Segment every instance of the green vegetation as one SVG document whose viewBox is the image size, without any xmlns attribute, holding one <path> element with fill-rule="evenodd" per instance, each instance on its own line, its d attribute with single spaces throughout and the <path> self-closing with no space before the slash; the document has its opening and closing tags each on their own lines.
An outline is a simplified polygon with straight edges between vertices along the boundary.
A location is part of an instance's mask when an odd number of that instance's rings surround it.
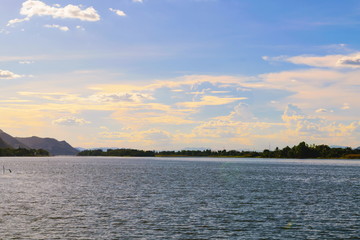
<svg viewBox="0 0 360 240">
<path fill-rule="evenodd" d="M 318 158 L 328 159 L 329 158 L 343 158 L 360 159 L 360 149 L 342 148 L 332 148 L 326 145 L 309 145 L 304 142 L 302 142 L 297 145 L 291 148 L 288 146 L 282 149 L 277 148 L 273 151 L 266 149 L 262 152 L 246 151 L 238 151 L 234 150 L 228 151 L 224 150 L 218 151 L 204 150 L 206 151 L 168 151 L 160 152 L 156 155 L 161 156 L 176 156 L 199 157 L 203 156 L 206 157 L 232 157 L 255 158 L 295 158 L 299 159 Z"/>
<path fill-rule="evenodd" d="M 155 152 L 153 151 L 147 151 L 131 149 L 108 149 L 108 150 L 104 152 L 104 151 L 100 149 L 95 149 L 97 150 L 85 150 L 78 153 L 78 156 L 119 156 L 144 157 L 151 157 L 155 156 Z"/>
<path fill-rule="evenodd" d="M 265 150 L 261 153 L 263 158 L 298 158 L 302 159 L 313 158 L 321 158 L 325 159 L 332 158 L 349 158 L 350 155 L 353 158 L 360 158 L 360 149 L 342 148 L 332 148 L 326 145 L 309 145 L 304 142 L 300 142 L 297 146 L 293 146 L 292 148 L 288 147 L 288 146 L 282 149 L 277 148 L 273 151 Z"/>
<path fill-rule="evenodd" d="M 31 149 L 19 148 L 15 149 L 11 148 L 0 148 L 0 156 L 39 156 L 49 156 L 49 152 L 45 150 L 41 149 Z"/>
<path fill-rule="evenodd" d="M 155 156 L 160 157 L 228 157 L 251 158 L 297 158 L 301 159 L 312 158 L 321 158 L 325 159 L 332 158 L 337 158 L 360 159 L 360 149 L 342 148 L 332 148 L 326 145 L 309 145 L 304 142 L 302 142 L 291 148 L 288 146 L 282 149 L 277 148 L 273 151 L 266 149 L 261 152 L 251 151 L 221 150 L 217 151 L 207 150 L 192 150 L 170 151 L 147 151 L 131 149 L 108 149 L 106 152 L 100 149 L 92 150 L 86 150 L 79 153 L 78 156 L 126 156 L 151 157 Z"/>
<path fill-rule="evenodd" d="M 231 151 L 224 150 L 214 151 L 207 149 L 209 150 L 202 150 L 204 151 L 198 150 L 191 150 L 171 151 L 165 151 L 157 152 L 155 156 L 162 157 L 174 156 L 181 157 L 239 157 L 248 158 L 261 157 L 261 154 L 257 152 L 251 151 L 243 151 L 229 150 Z"/>
</svg>

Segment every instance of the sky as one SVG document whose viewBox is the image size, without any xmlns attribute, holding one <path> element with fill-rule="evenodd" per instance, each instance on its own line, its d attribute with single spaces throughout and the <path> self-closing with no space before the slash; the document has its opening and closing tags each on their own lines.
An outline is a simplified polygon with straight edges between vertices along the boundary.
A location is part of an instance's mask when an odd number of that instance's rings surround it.
<svg viewBox="0 0 360 240">
<path fill-rule="evenodd" d="M 310 0 L 293 1 L 283 0 L 40 0 L 0 0 L 0 129 L 14 136 L 21 137 L 39 136 L 65 140 L 73 146 L 86 148 L 105 147 L 130 148 L 149 150 L 178 150 L 186 148 L 198 148 L 248 150 L 292 146 L 304 141 L 310 144 L 323 144 L 356 147 L 360 146 L 360 0 Z"/>
</svg>

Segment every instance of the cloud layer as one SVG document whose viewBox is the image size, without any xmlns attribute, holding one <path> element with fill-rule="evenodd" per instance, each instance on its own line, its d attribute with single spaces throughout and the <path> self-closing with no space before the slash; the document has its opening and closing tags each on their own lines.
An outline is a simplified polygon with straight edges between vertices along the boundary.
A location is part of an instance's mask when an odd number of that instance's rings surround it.
<svg viewBox="0 0 360 240">
<path fill-rule="evenodd" d="M 127 147 L 138 147 L 164 149 L 170 149 L 189 146 L 218 148 L 223 142 L 229 148 L 238 149 L 239 145 L 250 147 L 256 145 L 260 148 L 268 146 L 269 141 L 280 146 L 295 144 L 300 140 L 306 140 L 316 143 L 321 143 L 332 138 L 331 144 L 348 144 L 359 136 L 360 124 L 358 120 L 359 115 L 353 109 L 359 109 L 358 92 L 355 87 L 352 92 L 347 89 L 354 76 L 331 70 L 295 70 L 291 71 L 265 74 L 257 76 L 257 80 L 241 77 L 230 76 L 190 75 L 173 79 L 152 82 L 142 85 L 101 84 L 88 86 L 87 93 L 79 91 L 72 92 L 18 92 L 18 97 L 12 101 L 3 102 L 3 110 L 14 116 L 29 108 L 36 109 L 37 113 L 27 117 L 39 123 L 51 120 L 54 126 L 70 126 L 99 125 L 103 128 L 91 134 L 106 147 L 111 143 Z M 339 90 L 347 93 L 337 98 Z M 342 119 L 337 119 L 340 111 Z M 120 93 L 118 89 L 128 90 Z M 3 74 L 9 78 L 11 74 Z"/>
</svg>

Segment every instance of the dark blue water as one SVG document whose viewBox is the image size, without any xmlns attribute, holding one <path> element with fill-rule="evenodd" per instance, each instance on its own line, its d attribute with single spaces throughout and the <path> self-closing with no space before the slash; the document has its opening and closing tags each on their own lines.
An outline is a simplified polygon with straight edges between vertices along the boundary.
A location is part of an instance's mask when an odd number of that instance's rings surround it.
<svg viewBox="0 0 360 240">
<path fill-rule="evenodd" d="M 270 160 L 248 159 L 213 159 L 99 158 L 1 158 L 0 163 L 13 171 L 0 174 L 0 239 L 360 239 L 360 161 L 314 160 Z"/>
</svg>

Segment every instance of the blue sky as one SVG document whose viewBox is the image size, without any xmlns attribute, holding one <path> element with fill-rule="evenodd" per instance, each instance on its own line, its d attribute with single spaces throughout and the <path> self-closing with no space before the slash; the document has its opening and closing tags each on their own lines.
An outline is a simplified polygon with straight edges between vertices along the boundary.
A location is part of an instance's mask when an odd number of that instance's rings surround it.
<svg viewBox="0 0 360 240">
<path fill-rule="evenodd" d="M 356 147 L 360 145 L 360 102 L 358 98 L 360 70 L 360 1 L 318 1 L 250 0 L 104 0 L 100 1 L 68 0 L 3 0 L 0 9 L 0 128 L 14 136 L 29 136 L 54 137 L 80 147 L 127 147 L 143 149 L 180 149 L 190 147 L 206 147 L 214 149 L 251 149 L 262 150 L 270 145 L 282 147 L 304 141 L 317 144 L 342 145 Z"/>
</svg>

